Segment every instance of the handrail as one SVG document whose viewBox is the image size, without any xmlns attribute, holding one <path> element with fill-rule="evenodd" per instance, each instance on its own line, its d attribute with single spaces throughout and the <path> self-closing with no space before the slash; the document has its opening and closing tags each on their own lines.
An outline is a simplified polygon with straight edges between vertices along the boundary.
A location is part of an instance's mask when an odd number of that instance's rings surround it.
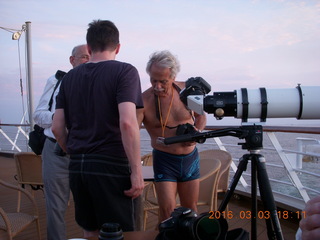
<svg viewBox="0 0 320 240">
<path fill-rule="evenodd" d="M 266 125 L 268 126 L 263 126 L 263 131 L 266 132 L 278 132 L 297 133 L 318 134 L 320 134 L 320 127 L 309 127 L 291 126 L 272 126 Z M 206 126 L 205 130 L 218 130 L 226 128 L 235 128 L 240 126 Z"/>
<path fill-rule="evenodd" d="M 0 129 L 2 125 L 3 126 L 7 126 L 20 127 L 18 126 L 23 127 L 30 127 L 30 124 L 6 124 L 0 123 Z"/>
</svg>

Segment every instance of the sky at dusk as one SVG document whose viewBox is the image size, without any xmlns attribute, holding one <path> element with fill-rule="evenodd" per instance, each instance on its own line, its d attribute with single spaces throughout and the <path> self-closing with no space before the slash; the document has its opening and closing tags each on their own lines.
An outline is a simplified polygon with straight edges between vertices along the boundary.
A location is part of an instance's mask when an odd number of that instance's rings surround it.
<svg viewBox="0 0 320 240">
<path fill-rule="evenodd" d="M 212 92 L 231 91 L 242 88 L 254 89 L 259 87 L 274 88 L 295 88 L 299 83 L 303 86 L 320 86 L 320 2 L 316 0 L 301 1 L 297 0 L 227 0 L 223 1 L 213 0 L 139 0 L 135 1 L 123 0 L 116 1 L 100 0 L 57 0 L 53 1 L 23 0 L 0 0 L 0 75 L 0 119 L 2 123 L 19 123 L 27 104 L 26 94 L 25 47 L 25 32 L 19 40 L 12 40 L 12 32 L 20 30 L 27 20 L 31 22 L 33 88 L 34 104 L 36 106 L 44 88 L 47 78 L 54 74 L 57 69 L 67 71 L 71 68 L 69 57 L 74 46 L 85 43 L 85 37 L 88 25 L 93 20 L 100 19 L 113 21 L 119 29 L 121 48 L 116 60 L 132 63 L 138 70 L 141 78 L 142 91 L 150 87 L 149 78 L 145 71 L 145 67 L 151 53 L 161 50 L 169 50 L 180 59 L 181 70 L 177 77 L 177 81 L 184 81 L 191 77 L 200 76 L 211 85 Z M 208 125 L 225 125 L 229 122 L 240 123 L 239 119 L 230 119 L 218 121 L 211 115 L 208 119 Z M 320 120 L 295 120 L 292 124 L 310 124 L 320 126 Z M 283 119 L 268 119 L 267 122 L 289 123 Z M 20 89 L 20 71 L 23 83 L 23 98 Z M 14 29 L 7 31 L 1 28 Z M 21 71 L 19 65 L 19 58 L 21 63 Z"/>
</svg>

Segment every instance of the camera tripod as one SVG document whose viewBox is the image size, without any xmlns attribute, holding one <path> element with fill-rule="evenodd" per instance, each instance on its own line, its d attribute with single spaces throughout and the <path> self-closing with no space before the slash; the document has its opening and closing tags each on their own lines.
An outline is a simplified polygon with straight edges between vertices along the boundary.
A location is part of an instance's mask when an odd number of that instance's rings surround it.
<svg viewBox="0 0 320 240">
<path fill-rule="evenodd" d="M 258 216 L 257 207 L 257 181 L 259 186 L 262 203 L 264 208 L 264 212 L 268 213 L 264 218 L 266 222 L 267 230 L 269 239 L 283 240 L 282 232 L 275 203 L 266 169 L 265 160 L 264 156 L 258 153 L 262 147 L 262 126 L 258 125 L 254 125 L 252 126 L 244 126 L 237 128 L 232 128 L 206 132 L 202 133 L 188 134 L 164 139 L 164 144 L 170 144 L 180 142 L 194 141 L 203 142 L 207 138 L 213 137 L 230 136 L 238 137 L 240 139 L 245 139 L 246 143 L 240 143 L 243 149 L 249 150 L 250 154 L 244 154 L 240 160 L 237 170 L 230 184 L 227 192 L 218 209 L 220 213 L 224 211 L 233 194 L 235 189 L 242 174 L 247 168 L 248 162 L 251 161 L 251 193 L 252 197 L 251 214 L 251 240 L 257 240 L 257 220 Z"/>
</svg>

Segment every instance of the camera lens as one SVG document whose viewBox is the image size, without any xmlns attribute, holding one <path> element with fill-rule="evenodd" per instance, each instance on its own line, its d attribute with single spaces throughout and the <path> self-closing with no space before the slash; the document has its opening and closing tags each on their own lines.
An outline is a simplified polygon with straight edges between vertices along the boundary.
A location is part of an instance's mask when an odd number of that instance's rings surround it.
<svg viewBox="0 0 320 240">
<path fill-rule="evenodd" d="M 200 219 L 199 219 L 195 226 L 195 234 L 199 240 L 216 239 L 219 237 L 221 229 L 220 228 L 219 222 L 215 219 L 209 219 L 208 217 L 204 217 Z"/>
<path fill-rule="evenodd" d="M 206 215 L 202 216 L 199 217 L 194 224 L 194 234 L 197 240 L 210 240 L 225 239 L 220 237 L 226 234 L 228 229 L 228 226 L 226 220 L 222 218 L 218 219 L 211 219 L 207 213 Z"/>
</svg>

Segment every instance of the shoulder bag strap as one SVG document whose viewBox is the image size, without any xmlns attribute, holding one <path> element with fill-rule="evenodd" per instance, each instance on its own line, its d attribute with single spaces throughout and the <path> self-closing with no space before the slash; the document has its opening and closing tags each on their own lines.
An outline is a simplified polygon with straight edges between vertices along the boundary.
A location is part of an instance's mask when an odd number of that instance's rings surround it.
<svg viewBox="0 0 320 240">
<path fill-rule="evenodd" d="M 58 80 L 55 86 L 49 102 L 49 109 L 47 110 L 51 111 L 53 101 L 53 97 L 55 92 L 61 81 L 66 73 L 67 72 L 65 72 L 58 70 L 55 75 L 56 79 Z"/>
</svg>

